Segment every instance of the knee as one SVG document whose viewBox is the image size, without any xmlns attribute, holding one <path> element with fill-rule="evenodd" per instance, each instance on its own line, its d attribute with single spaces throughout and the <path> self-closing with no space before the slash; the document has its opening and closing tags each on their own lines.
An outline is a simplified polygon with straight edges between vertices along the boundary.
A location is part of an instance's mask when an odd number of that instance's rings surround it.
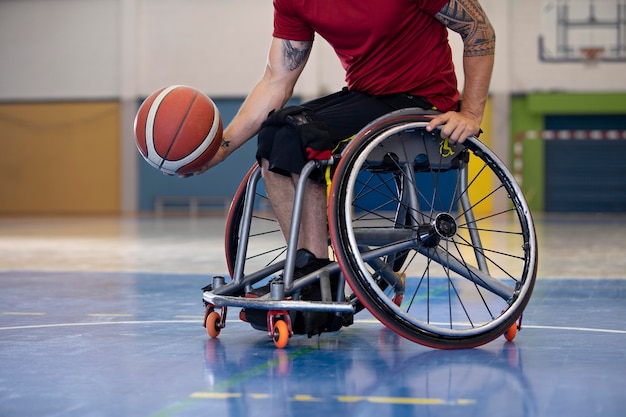
<svg viewBox="0 0 626 417">
<path fill-rule="evenodd" d="M 271 171 L 269 171 L 269 164 L 268 160 L 264 158 L 260 158 L 258 161 L 261 168 L 261 172 L 264 179 Z"/>
<path fill-rule="evenodd" d="M 269 162 L 268 160 L 264 158 L 260 158 L 259 163 L 261 167 L 261 173 L 262 177 L 265 182 L 274 182 L 278 175 L 280 175 L 275 172 L 274 172 L 269 169 Z"/>
</svg>

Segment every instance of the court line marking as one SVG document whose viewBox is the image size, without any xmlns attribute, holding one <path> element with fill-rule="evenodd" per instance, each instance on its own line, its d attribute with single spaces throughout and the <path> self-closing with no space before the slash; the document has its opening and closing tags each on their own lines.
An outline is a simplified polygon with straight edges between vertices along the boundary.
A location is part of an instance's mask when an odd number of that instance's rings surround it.
<svg viewBox="0 0 626 417">
<path fill-rule="evenodd" d="M 2 312 L 2 315 L 24 316 L 42 316 L 47 314 L 48 313 L 38 312 L 12 312 L 8 311 L 10 312 Z"/>
<path fill-rule="evenodd" d="M 536 329 L 559 330 L 568 330 L 575 331 L 594 332 L 607 333 L 622 334 L 626 334 L 626 330 L 605 329 L 599 328 L 576 327 L 562 326 L 552 326 L 532 325 L 528 325 L 522 324 L 522 330 L 526 328 L 531 329 Z"/>
<path fill-rule="evenodd" d="M 13 330 L 23 330 L 49 328 L 90 326 L 119 325 L 163 324 L 186 323 L 198 324 L 198 320 L 181 319 L 184 317 L 196 317 L 194 316 L 174 316 L 182 318 L 175 320 L 131 320 L 103 322 L 87 322 L 65 323 L 58 323 L 12 326 L 0 327 L 0 331 Z M 534 325 L 524 324 L 521 329 L 559 330 L 616 334 L 626 334 L 626 330 L 567 326 L 556 326 Z M 380 322 L 374 319 L 362 319 L 358 320 L 354 320 L 354 324 L 380 324 Z M 88 316 L 103 317 L 101 316 L 118 317 L 128 317 L 132 315 L 128 314 L 101 314 L 103 315 L 88 314 Z M 26 314 L 20 313 L 10 315 L 40 315 L 46 313 L 30 313 Z M 228 323 L 244 323 L 236 319 L 225 321 Z M 203 316 L 197 316 L 197 319 L 201 320 Z"/>
<path fill-rule="evenodd" d="M 325 397 L 317 397 L 307 394 L 296 394 L 286 399 L 290 401 L 303 402 L 323 402 L 327 403 L 331 401 L 342 403 L 348 403 L 367 402 L 375 404 L 408 405 L 428 405 L 451 406 L 466 406 L 476 404 L 476 400 L 470 399 L 446 400 L 439 398 L 415 397 L 391 397 L 369 396 L 352 396 L 340 395 Z M 260 393 L 218 392 L 206 392 L 194 392 L 188 398 L 198 400 L 213 400 L 240 399 L 245 397 L 257 400 L 264 400 L 272 398 L 272 394 Z"/>
<path fill-rule="evenodd" d="M 198 321 L 194 320 L 159 320 L 145 321 L 138 320 L 134 321 L 122 321 L 100 322 L 90 322 L 68 323 L 58 323 L 34 325 L 15 326 L 7 327 L 0 327 L 0 331 L 7 330 L 25 330 L 47 328 L 70 327 L 93 326 L 113 325 L 158 324 L 189 323 L 198 324 Z"/>
<path fill-rule="evenodd" d="M 170 417 L 178 414 L 196 404 L 197 401 L 207 400 L 239 398 L 243 397 L 244 393 L 234 392 L 227 392 L 227 390 L 253 377 L 266 372 L 270 369 L 280 367 L 282 360 L 291 361 L 318 350 L 312 347 L 305 347 L 287 354 L 282 358 L 277 358 L 258 365 L 247 370 L 233 375 L 229 378 L 215 385 L 211 391 L 201 391 L 192 393 L 185 399 L 152 414 L 148 417 Z M 246 394 L 251 398 L 257 400 L 271 398 L 271 394 L 266 394 L 254 393 L 252 394 Z"/>
<path fill-rule="evenodd" d="M 578 327 L 570 326 L 555 326 L 535 325 L 523 324 L 521 329 L 535 329 L 558 330 L 568 330 L 575 331 L 592 332 L 609 333 L 622 334 L 626 334 L 626 330 L 607 329 L 601 328 Z M 354 320 L 355 323 L 380 323 L 374 319 L 364 319 L 362 320 Z"/>
<path fill-rule="evenodd" d="M 401 397 L 389 397 L 367 396 L 336 396 L 336 400 L 339 402 L 355 403 L 353 402 L 367 402 L 381 404 L 410 405 L 445 405 L 449 406 L 460 405 L 464 406 L 476 404 L 476 400 L 470 399 L 446 400 L 438 398 Z"/>
</svg>

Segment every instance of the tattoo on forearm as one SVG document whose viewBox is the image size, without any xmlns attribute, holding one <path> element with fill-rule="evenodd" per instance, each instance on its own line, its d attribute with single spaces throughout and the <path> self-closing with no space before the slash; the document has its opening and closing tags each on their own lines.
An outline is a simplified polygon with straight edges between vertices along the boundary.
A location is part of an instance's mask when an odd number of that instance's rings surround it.
<svg viewBox="0 0 626 417">
<path fill-rule="evenodd" d="M 223 148 L 228 148 L 230 146 L 230 142 L 226 137 L 222 138 L 221 145 L 219 145 Z"/>
<path fill-rule="evenodd" d="M 287 67 L 291 72 L 299 68 L 306 60 L 308 56 L 311 49 L 311 42 L 297 42 L 286 40 L 282 43 L 284 43 L 284 61 Z"/>
<path fill-rule="evenodd" d="M 492 26 L 482 8 L 478 2 L 474 0 L 450 0 L 435 17 L 452 30 L 460 34 L 464 42 L 464 56 L 474 56 L 493 55 L 495 51 L 495 33 Z"/>
</svg>

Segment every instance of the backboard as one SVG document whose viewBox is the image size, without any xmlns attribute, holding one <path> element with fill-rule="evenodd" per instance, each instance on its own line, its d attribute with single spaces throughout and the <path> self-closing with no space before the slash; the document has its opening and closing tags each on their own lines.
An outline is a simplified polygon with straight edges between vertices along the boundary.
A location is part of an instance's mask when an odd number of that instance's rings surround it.
<svg viewBox="0 0 626 417">
<path fill-rule="evenodd" d="M 541 14 L 541 33 L 539 37 L 539 57 L 542 62 L 581 62 L 585 63 L 604 62 L 626 62 L 626 0 L 543 0 Z"/>
</svg>

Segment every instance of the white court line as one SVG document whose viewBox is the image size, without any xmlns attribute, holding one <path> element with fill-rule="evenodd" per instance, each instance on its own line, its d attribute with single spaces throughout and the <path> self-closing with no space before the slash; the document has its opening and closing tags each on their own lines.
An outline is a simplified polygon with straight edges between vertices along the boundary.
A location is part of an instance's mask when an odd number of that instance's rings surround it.
<svg viewBox="0 0 626 417">
<path fill-rule="evenodd" d="M 62 323 L 16 326 L 4 327 L 0 327 L 0 331 L 11 330 L 23 330 L 49 328 L 68 327 L 94 326 L 111 325 L 129 325 L 152 324 L 175 324 L 183 323 L 192 324 L 197 324 L 201 323 L 201 319 L 196 320 L 165 320 L 143 321 L 122 321 L 100 322 L 68 323 Z M 523 324 L 522 329 L 558 330 L 563 330 L 583 332 L 592 332 L 618 334 L 626 334 L 626 330 L 621 330 L 583 327 L 555 326 L 529 325 Z M 359 320 L 354 320 L 354 324 L 380 324 L 380 322 L 374 319 L 363 319 Z M 244 323 L 239 320 L 227 320 L 226 323 Z"/>
<path fill-rule="evenodd" d="M 524 324 L 522 326 L 522 330 L 526 328 L 533 329 L 563 330 L 579 331 L 590 332 L 613 333 L 618 334 L 626 334 L 626 330 L 621 330 L 605 329 L 595 328 L 573 327 L 551 326 L 532 325 L 528 325 Z"/>
<path fill-rule="evenodd" d="M 23 330 L 47 328 L 70 327 L 93 326 L 107 325 L 134 324 L 162 324 L 185 323 L 191 323 L 198 324 L 202 322 L 197 320 L 157 320 L 155 321 L 122 321 L 100 322 L 69 323 L 44 324 L 38 325 L 30 325 L 6 327 L 0 327 L 0 331 L 7 330 Z"/>
<path fill-rule="evenodd" d="M 562 326 L 553 326 L 531 325 L 523 324 L 521 329 L 535 329 L 558 330 L 566 330 L 588 332 L 614 333 L 617 334 L 626 334 L 626 330 L 605 329 L 599 328 L 576 327 Z M 379 323 L 379 321 L 372 319 L 364 319 L 360 320 L 354 320 L 355 323 L 359 322 L 362 323 Z M 446 324 L 444 323 L 431 323 L 434 324 Z"/>
</svg>

